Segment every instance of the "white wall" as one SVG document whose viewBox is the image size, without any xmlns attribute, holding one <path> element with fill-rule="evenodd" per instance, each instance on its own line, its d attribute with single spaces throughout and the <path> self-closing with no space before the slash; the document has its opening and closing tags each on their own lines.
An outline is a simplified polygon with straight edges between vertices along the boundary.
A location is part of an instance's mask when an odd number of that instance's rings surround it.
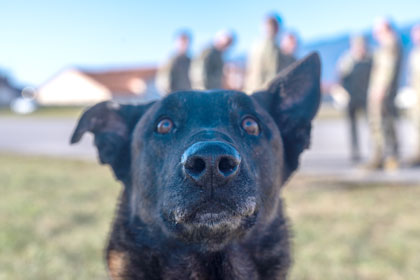
<svg viewBox="0 0 420 280">
<path fill-rule="evenodd" d="M 87 105 L 111 99 L 112 96 L 109 90 L 103 86 L 87 76 L 74 69 L 69 69 L 63 71 L 48 81 L 37 90 L 36 99 L 41 105 Z"/>
</svg>

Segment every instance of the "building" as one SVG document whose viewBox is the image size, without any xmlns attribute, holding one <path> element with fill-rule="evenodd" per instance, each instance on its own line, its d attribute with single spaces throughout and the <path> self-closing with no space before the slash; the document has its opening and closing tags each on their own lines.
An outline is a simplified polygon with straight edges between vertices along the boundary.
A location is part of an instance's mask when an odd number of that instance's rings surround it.
<svg viewBox="0 0 420 280">
<path fill-rule="evenodd" d="M 121 102 L 142 101 L 148 101 L 159 97 L 155 84 L 156 68 L 152 67 L 145 68 L 133 68 L 92 71 L 75 68 L 68 68 L 59 72 L 46 82 L 39 87 L 36 92 L 36 100 L 41 105 L 47 106 L 51 105 L 58 106 L 69 106 L 88 105 L 111 99 Z"/>
</svg>

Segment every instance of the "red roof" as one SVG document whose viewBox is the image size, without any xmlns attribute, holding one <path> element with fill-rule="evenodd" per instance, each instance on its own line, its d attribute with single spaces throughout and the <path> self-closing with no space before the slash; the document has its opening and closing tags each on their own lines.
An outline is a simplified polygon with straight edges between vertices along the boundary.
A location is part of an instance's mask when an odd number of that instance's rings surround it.
<svg viewBox="0 0 420 280">
<path fill-rule="evenodd" d="M 156 76 L 157 68 L 153 67 L 146 68 L 142 68 L 122 69 L 117 70 L 93 71 L 82 71 L 82 73 L 88 76 L 107 88 L 114 94 L 123 95 L 130 95 L 139 93 L 136 89 L 141 82 L 146 82 L 152 79 Z"/>
</svg>

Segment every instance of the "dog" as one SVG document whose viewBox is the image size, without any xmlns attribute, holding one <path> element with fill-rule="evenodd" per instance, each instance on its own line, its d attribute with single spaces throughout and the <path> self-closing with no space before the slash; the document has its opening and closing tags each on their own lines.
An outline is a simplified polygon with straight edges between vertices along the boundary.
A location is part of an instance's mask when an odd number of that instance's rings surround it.
<svg viewBox="0 0 420 280">
<path fill-rule="evenodd" d="M 283 205 L 280 195 L 282 187 L 298 166 L 300 154 L 309 146 L 312 120 L 316 115 L 320 101 L 320 58 L 315 52 L 290 66 L 277 76 L 265 90 L 249 95 L 241 92 L 224 90 L 175 92 L 158 101 L 141 105 L 118 104 L 110 101 L 97 104 L 83 113 L 71 138 L 71 143 L 77 143 L 86 132 L 93 132 L 100 162 L 111 167 L 116 177 L 124 186 L 106 249 L 106 263 L 111 279 L 286 279 L 291 262 L 288 223 L 283 211 Z"/>
</svg>

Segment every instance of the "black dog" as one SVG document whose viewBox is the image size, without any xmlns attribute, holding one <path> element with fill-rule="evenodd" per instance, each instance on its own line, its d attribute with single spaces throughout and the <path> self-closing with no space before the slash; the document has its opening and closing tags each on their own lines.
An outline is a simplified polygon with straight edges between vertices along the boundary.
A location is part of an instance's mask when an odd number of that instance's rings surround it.
<svg viewBox="0 0 420 280">
<path fill-rule="evenodd" d="M 298 166 L 299 155 L 309 145 L 312 120 L 316 113 L 320 102 L 320 62 L 317 54 L 312 54 L 288 68 L 273 81 L 266 91 L 257 92 L 250 96 L 240 92 L 220 90 L 201 92 L 176 92 L 161 100 L 145 105 L 120 105 L 110 102 L 99 103 L 84 113 L 71 139 L 71 143 L 77 143 L 87 130 L 93 133 L 101 162 L 111 166 L 117 178 L 124 183 L 124 188 L 107 249 L 107 263 L 112 279 L 285 279 L 291 262 L 288 229 L 280 195 L 281 187 Z"/>
</svg>

